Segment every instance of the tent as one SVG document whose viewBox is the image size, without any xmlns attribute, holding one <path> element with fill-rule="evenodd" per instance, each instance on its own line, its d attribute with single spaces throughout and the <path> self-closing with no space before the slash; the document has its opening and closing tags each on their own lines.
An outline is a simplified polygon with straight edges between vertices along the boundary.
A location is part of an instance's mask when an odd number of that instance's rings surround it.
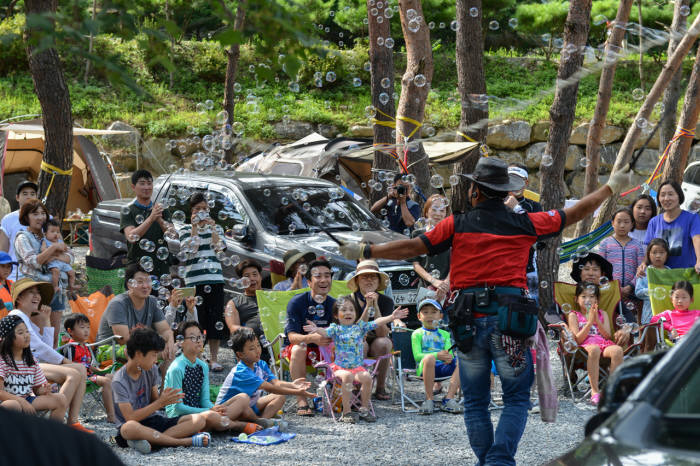
<svg viewBox="0 0 700 466">
<path fill-rule="evenodd" d="M 374 156 L 374 148 L 371 139 L 353 138 L 338 138 L 330 140 L 317 133 L 312 133 L 300 140 L 284 146 L 277 146 L 270 151 L 255 155 L 237 167 L 237 171 L 260 173 L 325 178 L 335 182 L 338 174 L 344 185 L 354 192 L 368 194 L 367 188 L 361 188 L 362 183 L 366 183 L 372 176 L 371 170 Z M 432 166 L 452 164 L 459 161 L 480 144 L 475 142 L 447 142 L 423 141 L 423 145 Z"/>
<path fill-rule="evenodd" d="M 73 170 L 66 212 L 78 209 L 86 213 L 93 209 L 100 201 L 120 198 L 120 194 L 111 168 L 102 156 L 93 142 L 85 136 L 90 136 L 128 133 L 128 131 L 102 130 L 74 127 L 73 158 Z M 13 210 L 18 207 L 15 198 L 16 185 L 27 179 L 37 180 L 41 169 L 44 147 L 44 130 L 41 120 L 31 120 L 0 125 L 0 150 L 2 173 L 0 180 L 3 195 L 10 203 Z"/>
</svg>

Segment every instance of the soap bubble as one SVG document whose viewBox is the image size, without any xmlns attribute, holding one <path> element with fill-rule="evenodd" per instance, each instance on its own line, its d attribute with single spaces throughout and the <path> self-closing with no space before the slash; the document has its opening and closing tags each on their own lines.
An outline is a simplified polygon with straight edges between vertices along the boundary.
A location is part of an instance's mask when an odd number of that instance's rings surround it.
<svg viewBox="0 0 700 466">
<path fill-rule="evenodd" d="M 325 77 L 326 81 L 330 82 L 334 82 L 336 79 L 336 73 L 332 71 L 330 71 L 326 73 Z"/>
<path fill-rule="evenodd" d="M 408 286 L 410 281 L 408 275 L 402 273 L 399 277 L 399 283 L 403 286 Z"/>
<path fill-rule="evenodd" d="M 518 19 L 516 18 L 510 18 L 508 22 L 509 26 L 514 29 L 515 28 L 518 26 Z"/>
<path fill-rule="evenodd" d="M 423 87 L 426 85 L 427 81 L 426 77 L 422 74 L 418 74 L 415 76 L 413 81 L 416 87 Z"/>
<path fill-rule="evenodd" d="M 169 255 L 169 251 L 167 247 L 161 247 L 156 251 L 156 255 L 159 260 L 164 261 L 166 260 Z"/>
<path fill-rule="evenodd" d="M 545 289 L 549 288 L 548 287 L 548 282 L 546 281 L 541 281 L 540 284 L 540 288 Z"/>
<path fill-rule="evenodd" d="M 682 5 L 679 10 L 680 15 L 685 17 L 689 15 L 691 11 L 689 6 L 685 5 Z"/>
<path fill-rule="evenodd" d="M 141 214 L 137 214 L 135 217 L 135 222 L 139 225 L 144 222 L 145 219 L 143 215 Z"/>
<path fill-rule="evenodd" d="M 632 96 L 634 100 L 638 100 L 638 101 L 643 99 L 645 95 L 644 91 L 640 88 L 635 88 L 632 92 Z"/>
<path fill-rule="evenodd" d="M 593 20 L 594 25 L 600 25 L 607 22 L 608 21 L 607 17 L 601 14 L 597 15 L 596 15 Z"/>
<path fill-rule="evenodd" d="M 378 46 L 382 46 L 384 45 L 384 41 L 385 41 L 383 37 L 378 37 L 377 40 L 377 44 Z"/>
<path fill-rule="evenodd" d="M 546 167 L 550 167 L 553 163 L 553 157 L 549 154 L 543 154 L 541 161 L 542 166 Z"/>
<path fill-rule="evenodd" d="M 383 92 L 381 93 L 380 93 L 378 97 L 380 102 L 382 105 L 386 105 L 389 101 L 389 97 L 387 93 Z"/>
<path fill-rule="evenodd" d="M 458 30 L 459 26 L 459 22 L 455 20 L 453 20 L 450 24 L 450 26 L 451 30 L 456 32 Z"/>
<path fill-rule="evenodd" d="M 224 325 L 223 322 L 219 321 L 218 320 L 215 324 L 215 329 L 219 331 L 222 331 L 224 329 Z"/>
<path fill-rule="evenodd" d="M 408 9 L 406 13 L 406 17 L 408 20 L 417 19 L 418 17 L 418 12 L 414 9 Z"/>
<path fill-rule="evenodd" d="M 300 89 L 298 82 L 294 81 L 290 81 L 288 85 L 288 87 L 291 92 L 298 93 Z"/>
<path fill-rule="evenodd" d="M 647 119 L 643 118 L 637 118 L 635 121 L 636 126 L 641 129 L 643 130 L 647 128 L 648 124 L 649 123 Z"/>
<path fill-rule="evenodd" d="M 449 184 L 452 186 L 456 186 L 458 183 L 459 185 L 459 176 L 455 174 L 454 174 L 449 177 Z"/>
<path fill-rule="evenodd" d="M 654 299 L 658 300 L 662 300 L 666 298 L 667 294 L 667 292 L 665 288 L 661 287 L 655 287 L 652 291 L 652 295 Z"/>
<path fill-rule="evenodd" d="M 196 104 L 196 111 L 200 114 L 205 114 L 207 109 L 206 108 L 205 104 L 200 102 Z"/>
<path fill-rule="evenodd" d="M 360 87 L 362 84 L 362 80 L 358 77 L 354 77 L 352 83 L 354 87 Z"/>
<path fill-rule="evenodd" d="M 119 241 L 115 241 L 114 243 L 114 247 L 117 249 L 123 249 L 124 247 L 124 246 L 123 242 Z"/>
<path fill-rule="evenodd" d="M 387 48 L 391 49 L 394 47 L 395 43 L 394 39 L 390 37 L 386 39 L 384 44 Z"/>
<path fill-rule="evenodd" d="M 392 83 L 390 78 L 386 77 L 385 77 L 381 79 L 380 83 L 382 87 L 382 88 L 386 89 L 390 87 Z"/>
<path fill-rule="evenodd" d="M 142 256 L 139 262 L 141 266 L 145 271 L 150 273 L 154 268 L 154 264 L 153 259 L 149 256 Z"/>
<path fill-rule="evenodd" d="M 217 124 L 222 125 L 226 123 L 228 119 L 228 113 L 225 109 L 216 114 L 216 120 L 215 120 Z"/>
<path fill-rule="evenodd" d="M 416 18 L 412 18 L 414 19 L 409 20 L 407 26 L 408 30 L 413 33 L 417 33 L 420 28 L 420 21 Z"/>
<path fill-rule="evenodd" d="M 179 211 L 175 211 L 172 215 L 172 218 L 173 222 L 178 223 L 185 223 L 186 220 L 186 216 L 184 212 L 180 210 L 177 210 Z"/>
<path fill-rule="evenodd" d="M 479 14 L 479 11 L 477 7 L 471 7 L 469 11 L 469 15 L 472 17 L 476 18 Z"/>
<path fill-rule="evenodd" d="M 442 176 L 438 174 L 434 174 L 430 179 L 430 184 L 433 188 L 437 189 L 441 189 L 443 186 L 444 181 Z"/>
<path fill-rule="evenodd" d="M 500 26 L 498 21 L 494 20 L 493 20 L 489 22 L 488 26 L 490 30 L 498 30 Z"/>
</svg>

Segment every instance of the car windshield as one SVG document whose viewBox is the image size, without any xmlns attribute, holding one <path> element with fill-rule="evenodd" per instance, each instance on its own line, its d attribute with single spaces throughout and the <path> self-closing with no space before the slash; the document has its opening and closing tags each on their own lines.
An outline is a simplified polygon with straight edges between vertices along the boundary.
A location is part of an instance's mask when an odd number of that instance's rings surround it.
<svg viewBox="0 0 700 466">
<path fill-rule="evenodd" d="M 320 231 L 320 226 L 332 231 L 384 230 L 378 220 L 355 201 L 339 187 L 311 186 L 300 188 L 293 188 L 289 186 L 258 186 L 243 190 L 265 228 L 269 232 L 282 235 L 315 233 Z"/>
</svg>

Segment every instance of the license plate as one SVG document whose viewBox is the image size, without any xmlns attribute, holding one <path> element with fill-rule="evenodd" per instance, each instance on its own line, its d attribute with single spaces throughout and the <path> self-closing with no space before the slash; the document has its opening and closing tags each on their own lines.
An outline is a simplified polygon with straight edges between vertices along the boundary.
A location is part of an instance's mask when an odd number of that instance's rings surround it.
<svg viewBox="0 0 700 466">
<path fill-rule="evenodd" d="M 398 305 L 411 304 L 416 304 L 416 302 L 418 291 L 393 291 L 393 297 L 394 303 Z"/>
</svg>

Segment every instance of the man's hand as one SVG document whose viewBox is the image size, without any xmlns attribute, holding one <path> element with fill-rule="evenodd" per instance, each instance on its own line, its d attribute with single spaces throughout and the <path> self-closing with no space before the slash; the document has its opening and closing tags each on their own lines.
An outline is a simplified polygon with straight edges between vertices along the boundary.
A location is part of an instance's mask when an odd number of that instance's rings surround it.
<svg viewBox="0 0 700 466">
<path fill-rule="evenodd" d="M 352 260 L 360 260 L 369 258 L 368 252 L 370 252 L 370 244 L 366 242 L 361 242 L 357 243 L 343 243 L 340 247 L 340 253 L 346 258 Z"/>
<path fill-rule="evenodd" d="M 173 308 L 175 308 L 179 307 L 183 300 L 183 293 L 182 289 L 174 288 L 170 294 L 169 303 Z"/>
<path fill-rule="evenodd" d="M 631 175 L 633 173 L 628 163 L 621 170 L 613 172 L 608 180 L 606 184 L 611 188 L 613 194 L 619 194 L 625 188 L 632 185 L 632 180 Z"/>
<path fill-rule="evenodd" d="M 512 210 L 519 204 L 517 200 L 513 195 L 509 195 L 505 200 L 504 203 L 506 206 Z"/>
<path fill-rule="evenodd" d="M 303 330 L 306 332 L 310 334 L 315 333 L 318 329 L 318 328 L 315 323 L 309 320 L 307 320 L 307 324 L 303 326 Z"/>
<path fill-rule="evenodd" d="M 162 220 L 163 208 L 162 204 L 158 203 L 154 203 L 153 208 L 152 206 L 151 212 L 148 218 L 149 218 L 151 222 Z"/>
<path fill-rule="evenodd" d="M 196 306 L 196 298 L 193 296 L 188 296 L 185 300 L 185 305 L 187 309 L 190 313 L 194 312 L 194 310 Z"/>
<path fill-rule="evenodd" d="M 181 389 L 177 388 L 168 387 L 163 390 L 158 400 L 161 407 L 164 408 L 170 404 L 181 403 L 185 396 Z"/>
<path fill-rule="evenodd" d="M 171 361 L 174 359 L 176 351 L 176 347 L 174 343 L 166 341 L 165 347 L 163 351 L 163 356 L 165 360 Z"/>
<path fill-rule="evenodd" d="M 623 348 L 627 347 L 630 341 L 630 331 L 627 327 L 619 330 L 614 333 L 614 337 L 615 343 Z"/>
</svg>

